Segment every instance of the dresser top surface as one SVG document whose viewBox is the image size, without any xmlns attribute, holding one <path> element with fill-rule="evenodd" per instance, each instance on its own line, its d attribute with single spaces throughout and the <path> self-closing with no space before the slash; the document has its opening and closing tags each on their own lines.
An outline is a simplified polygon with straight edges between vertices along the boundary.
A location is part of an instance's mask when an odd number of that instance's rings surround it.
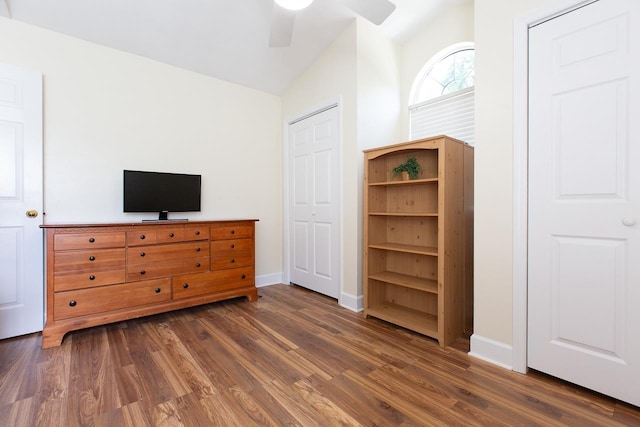
<svg viewBox="0 0 640 427">
<path fill-rule="evenodd" d="M 223 225 L 227 223 L 250 222 L 256 222 L 260 219 L 253 219 L 242 218 L 238 219 L 199 220 L 172 220 L 160 221 L 154 220 L 139 222 L 107 223 L 69 223 L 43 224 L 39 226 L 45 229 L 68 228 L 72 228 L 76 229 L 81 228 L 98 228 L 102 227 L 106 228 L 123 227 L 147 227 L 170 226 L 192 225 L 196 226 L 201 225 Z"/>
</svg>

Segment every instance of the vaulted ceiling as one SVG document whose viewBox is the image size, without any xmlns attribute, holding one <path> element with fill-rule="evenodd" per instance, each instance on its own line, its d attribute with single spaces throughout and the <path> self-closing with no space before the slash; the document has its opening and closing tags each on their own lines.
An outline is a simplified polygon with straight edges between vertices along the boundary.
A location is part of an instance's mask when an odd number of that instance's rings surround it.
<svg viewBox="0 0 640 427">
<path fill-rule="evenodd" d="M 339 36 L 356 17 L 355 12 L 343 5 L 341 0 L 316 0 L 307 9 L 297 12 L 291 46 L 282 48 L 272 48 L 268 46 L 274 0 L 0 0 L 0 15 L 85 40 L 142 56 L 269 93 L 280 94 Z M 396 6 L 396 11 L 379 27 L 392 39 L 401 44 L 435 18 L 444 7 L 468 0 L 391 0 Z"/>
</svg>

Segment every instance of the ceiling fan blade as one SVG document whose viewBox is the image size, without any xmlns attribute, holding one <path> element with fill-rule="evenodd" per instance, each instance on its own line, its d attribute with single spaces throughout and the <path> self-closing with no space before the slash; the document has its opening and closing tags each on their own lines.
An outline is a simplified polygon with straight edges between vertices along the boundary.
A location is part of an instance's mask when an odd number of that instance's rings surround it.
<svg viewBox="0 0 640 427">
<path fill-rule="evenodd" d="M 286 47 L 290 46 L 295 20 L 295 12 L 290 10 L 285 9 L 279 6 L 274 1 L 274 5 L 272 13 L 271 30 L 269 41 L 269 47 Z"/>
<path fill-rule="evenodd" d="M 382 24 L 391 14 L 396 8 L 394 4 L 387 0 L 343 0 L 343 3 L 359 15 L 377 25 Z"/>
</svg>

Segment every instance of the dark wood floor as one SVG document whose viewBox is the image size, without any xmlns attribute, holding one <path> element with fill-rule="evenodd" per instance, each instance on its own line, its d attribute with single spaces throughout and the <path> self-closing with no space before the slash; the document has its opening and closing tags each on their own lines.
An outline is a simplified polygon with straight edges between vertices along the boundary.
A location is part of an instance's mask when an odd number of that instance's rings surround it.
<svg viewBox="0 0 640 427">
<path fill-rule="evenodd" d="M 39 334 L 0 341 L 0 426 L 226 426 L 273 425 L 330 426 L 337 425 L 453 425 L 512 426 L 516 425 L 625 426 L 640 425 L 640 409 L 536 373 L 516 374 L 472 358 L 457 349 L 440 349 L 436 341 L 338 307 L 335 301 L 297 287 L 278 285 L 260 289 L 261 298 L 255 304 L 240 299 L 69 333 L 60 347 L 41 351 Z"/>
</svg>

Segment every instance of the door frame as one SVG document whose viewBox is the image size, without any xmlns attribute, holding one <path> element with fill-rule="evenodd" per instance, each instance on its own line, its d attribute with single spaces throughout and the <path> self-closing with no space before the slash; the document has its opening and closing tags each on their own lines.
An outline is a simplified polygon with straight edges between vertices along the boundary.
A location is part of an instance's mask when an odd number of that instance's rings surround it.
<svg viewBox="0 0 640 427">
<path fill-rule="evenodd" d="M 527 297 L 528 279 L 528 141 L 529 93 L 528 89 L 529 81 L 528 69 L 529 51 L 529 28 L 560 15 L 570 12 L 600 0 L 560 0 L 515 18 L 513 30 L 514 35 L 513 130 L 513 264 L 512 277 L 513 281 L 512 342 L 512 370 L 522 373 L 527 373 L 527 319 L 528 301 Z"/>
<path fill-rule="evenodd" d="M 292 174 L 289 159 L 290 153 L 289 146 L 290 142 L 289 137 L 289 126 L 294 123 L 332 108 L 337 108 L 338 116 L 338 165 L 339 170 L 338 185 L 338 216 L 339 220 L 338 243 L 338 259 L 342 260 L 343 242 L 343 205 L 343 161 L 342 100 L 340 96 L 326 101 L 301 112 L 293 115 L 283 121 L 283 139 L 284 143 L 283 156 L 283 201 L 284 205 L 283 210 L 284 223 L 283 227 L 284 235 L 284 271 L 283 278 L 285 284 L 290 284 L 291 270 L 291 255 L 290 234 L 291 232 L 289 224 L 291 216 L 289 206 L 290 199 L 289 188 L 289 180 Z M 341 263 L 339 264 L 337 273 L 340 278 L 340 285 L 338 303 L 342 306 L 344 291 L 343 271 Z"/>
</svg>

